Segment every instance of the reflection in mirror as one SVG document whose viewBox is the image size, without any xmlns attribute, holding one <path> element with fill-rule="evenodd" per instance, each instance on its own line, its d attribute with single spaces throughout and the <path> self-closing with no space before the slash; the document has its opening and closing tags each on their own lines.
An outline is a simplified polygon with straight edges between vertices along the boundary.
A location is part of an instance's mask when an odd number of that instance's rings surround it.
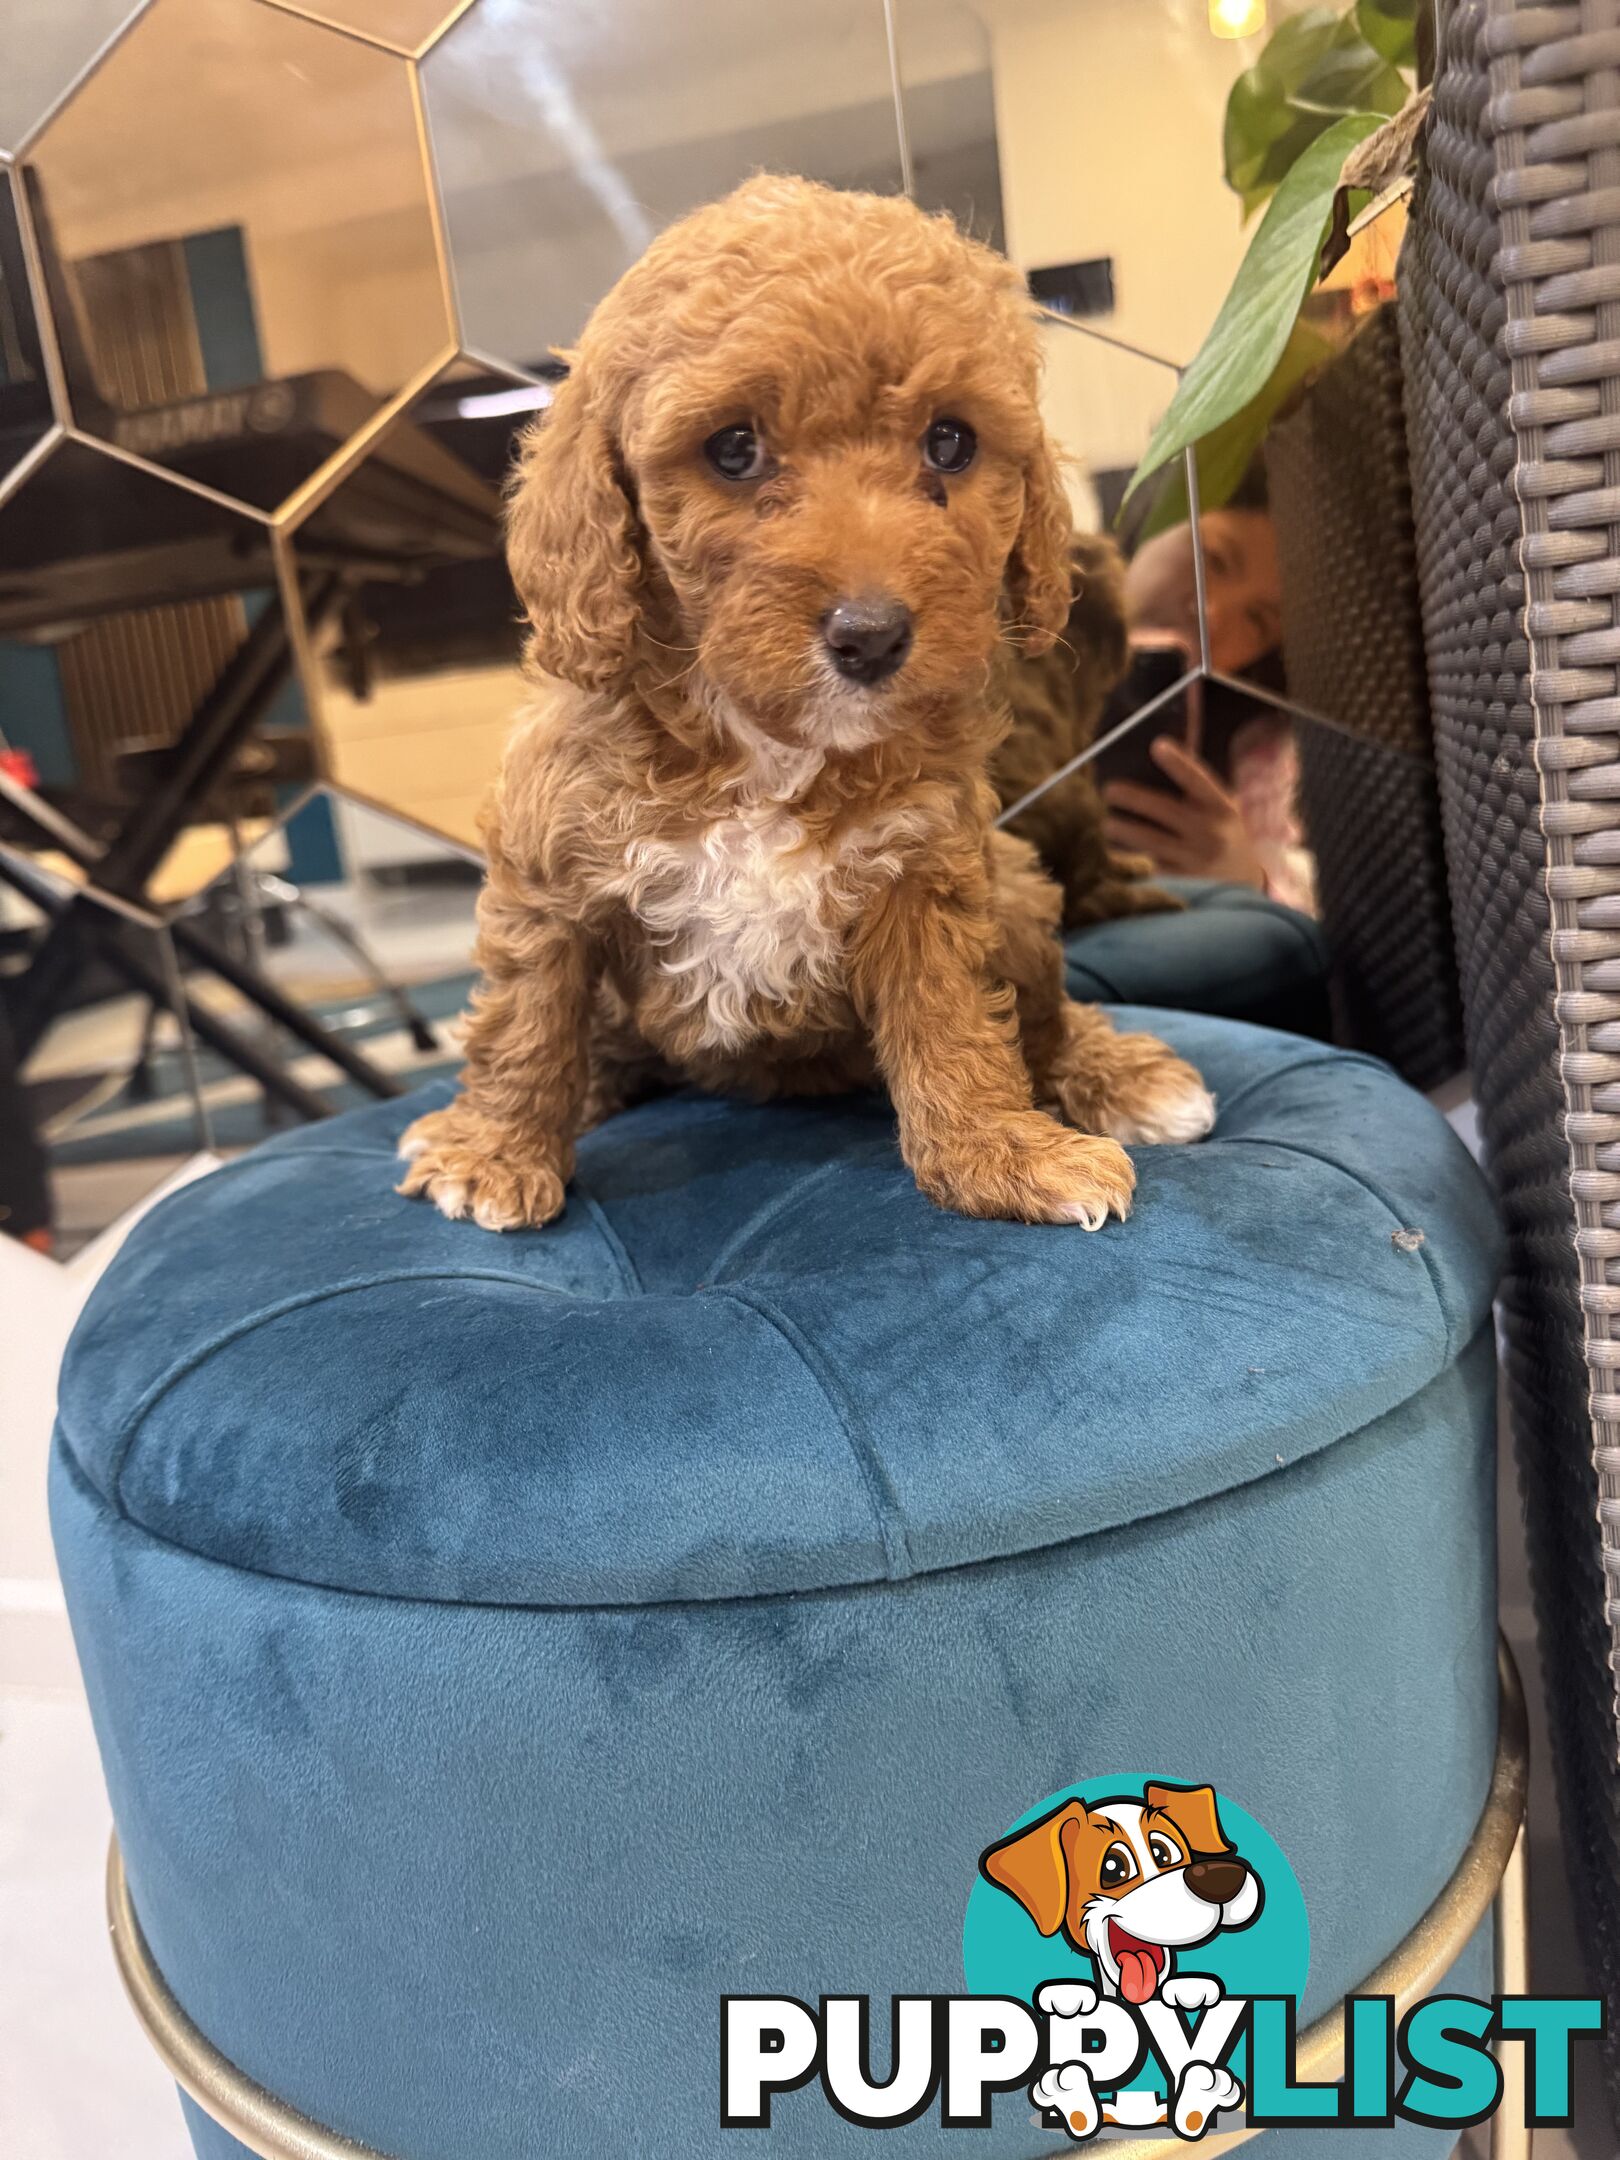
<svg viewBox="0 0 1620 2160">
<path fill-rule="evenodd" d="M 0 509 L 0 743 L 56 815 L 70 819 L 103 855 L 96 874 L 111 890 L 138 904 L 159 905 L 208 881 L 226 857 L 232 825 L 251 826 L 274 810 L 278 790 L 308 781 L 309 733 L 280 626 L 276 570 L 263 524 L 73 440 L 57 444 Z M 180 764 L 205 748 L 182 788 Z M 53 968 L 53 988 L 42 1006 L 68 990 Z"/>
<path fill-rule="evenodd" d="M 1432 1087 L 1463 1062 L 1461 1011 L 1452 941 L 1424 640 L 1420 614 L 1400 357 L 1386 237 L 1371 232 L 1345 292 L 1336 333 L 1346 340 L 1269 432 L 1266 454 L 1270 510 L 1276 534 L 1288 683 L 1294 697 L 1339 726 L 1301 734 L 1301 796 L 1308 826 L 1316 837 L 1318 906 L 1333 944 L 1340 1037 L 1386 1057 L 1415 1085 Z"/>
<path fill-rule="evenodd" d="M 895 0 L 896 45 L 914 197 L 925 210 L 948 210 L 965 230 L 996 248 L 1005 247 L 991 33 L 983 12 L 965 0 Z"/>
<path fill-rule="evenodd" d="M 457 11 L 457 0 L 271 0 L 274 5 L 288 5 L 293 12 L 355 32 L 401 52 L 417 52 Z"/>
<path fill-rule="evenodd" d="M 135 10 L 138 0 L 7 0 L 5 15 L 5 60 L 0 72 L 0 150 L 14 151 L 119 27 Z"/>
<path fill-rule="evenodd" d="M 518 431 L 549 398 L 549 385 L 482 373 L 464 361 L 419 400 L 297 534 L 294 551 L 305 570 L 336 565 L 349 581 L 350 599 L 313 639 L 314 693 L 327 773 L 338 785 L 467 844 L 476 844 L 476 813 L 496 772 L 503 742 L 526 691 L 520 672 L 520 609 L 505 567 L 499 495 Z"/>
<path fill-rule="evenodd" d="M 36 942 L 42 923 L 77 891 L 90 920 L 89 957 L 73 1005 L 57 1015 L 25 1056 L 20 1053 L 0 999 L 0 1231 L 63 1263 L 74 1260 L 99 1236 L 188 1170 L 210 1143 L 196 1085 L 197 1071 L 189 1031 L 175 1015 L 177 966 L 167 931 L 150 917 L 140 922 L 88 896 L 60 862 L 15 852 L 0 841 L 0 972 L 11 972 L 18 954 Z"/>
<path fill-rule="evenodd" d="M 0 641 L 22 639 L 57 646 L 90 622 L 124 610 L 266 587 L 274 583 L 269 537 L 264 524 L 75 441 L 61 443 L 0 508 Z"/>
<path fill-rule="evenodd" d="M 1108 266 L 1113 291 L 1101 326 L 1131 345 L 1181 364 L 1190 358 L 1216 314 L 1248 243 L 1238 199 L 1223 183 L 1223 123 L 1231 85 L 1258 55 L 1263 39 L 1228 41 L 1212 36 L 1203 0 L 1130 0 L 1130 5 L 1081 7 L 1011 6 L 984 10 L 998 131 L 1001 196 L 1008 253 L 1027 273 L 1085 264 Z M 900 0 L 901 60 L 910 109 L 913 71 L 928 66 L 930 40 L 909 33 L 914 13 L 926 21 L 947 12 L 945 0 Z"/>
<path fill-rule="evenodd" d="M 85 430 L 264 509 L 276 507 L 368 422 L 379 406 L 451 344 L 424 163 L 406 63 L 327 28 L 242 0 L 156 0 L 42 135 L 31 151 L 31 188 L 76 419 Z"/>
<path fill-rule="evenodd" d="M 902 175 L 882 0 L 811 0 L 794 8 L 760 8 L 751 0 L 617 1 L 610 7 L 561 10 L 542 0 L 481 0 L 426 57 L 422 71 L 466 340 L 508 361 L 530 366 L 575 338 L 591 308 L 658 230 L 695 205 L 723 194 L 757 168 L 796 172 L 840 185 L 896 191 Z M 983 166 L 983 89 L 962 114 L 946 99 L 927 148 L 945 166 L 957 127 Z"/>
<path fill-rule="evenodd" d="M 53 413 L 18 217 L 15 174 L 8 168 L 0 168 L 0 484 L 52 425 Z"/>
<path fill-rule="evenodd" d="M 200 1056 L 203 1097 L 216 1147 L 224 1154 L 252 1144 L 270 1130 L 403 1091 L 457 1068 L 453 1024 L 469 993 L 479 868 L 467 852 L 403 821 L 319 788 L 305 795 L 286 822 L 264 833 L 175 917 L 175 935 L 190 987 L 207 1015 L 244 1035 L 276 1083 L 203 1045 Z M 200 939 L 212 953 L 230 955 L 245 984 L 270 987 L 268 1007 L 193 959 Z"/>
<path fill-rule="evenodd" d="M 1050 744 L 1056 703 L 1085 762 L 1077 772 L 1009 813 L 1066 879 L 1069 921 L 1105 920 L 1154 906 L 1153 885 L 1207 907 L 1210 881 L 1262 893 L 1319 922 L 1337 1039 L 1387 1058 L 1416 1086 L 1435 1087 L 1460 1069 L 1463 1055 L 1415 565 L 1397 336 L 1384 282 L 1368 272 L 1349 293 L 1315 303 L 1325 336 L 1316 366 L 1282 408 L 1228 500 L 1200 515 L 1209 669 L 1199 670 L 1199 570 L 1183 485 L 1153 490 L 1123 518 L 1123 596 L 1132 640 L 1124 680 L 1105 703 L 1096 694 L 1102 647 L 1095 623 L 1107 575 L 1092 563 L 1059 651 L 1022 669 L 1015 731 Z M 1239 945 L 1256 919 L 1216 915 L 1211 926 Z M 1043 777 L 1026 756 L 1016 777 L 1026 792 Z M 1177 984 L 1190 1004 L 1204 992 Z M 1189 894 L 1174 879 L 1202 880 Z"/>
</svg>

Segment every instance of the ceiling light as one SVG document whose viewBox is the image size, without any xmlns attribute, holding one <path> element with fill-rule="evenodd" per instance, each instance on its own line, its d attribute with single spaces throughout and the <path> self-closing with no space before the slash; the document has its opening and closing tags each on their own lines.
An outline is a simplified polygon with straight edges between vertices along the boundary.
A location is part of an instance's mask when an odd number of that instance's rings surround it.
<svg viewBox="0 0 1620 2160">
<path fill-rule="evenodd" d="M 1266 0 L 1209 0 L 1209 21 L 1211 30 L 1218 38 L 1237 39 L 1254 36 L 1264 29 L 1267 16 Z"/>
</svg>

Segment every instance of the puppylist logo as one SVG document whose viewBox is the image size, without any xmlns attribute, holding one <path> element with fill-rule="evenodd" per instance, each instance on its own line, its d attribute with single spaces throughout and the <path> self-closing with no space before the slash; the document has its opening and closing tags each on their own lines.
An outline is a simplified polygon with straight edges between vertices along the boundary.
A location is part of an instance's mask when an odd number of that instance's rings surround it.
<svg viewBox="0 0 1620 2160">
<path fill-rule="evenodd" d="M 1408 2121 L 1459 2131 L 1496 2113 L 1505 2087 L 1495 2050 L 1523 2047 L 1529 2127 L 1569 2125 L 1574 2040 L 1603 2031 L 1603 2003 L 1592 1997 L 1430 1995 L 1399 2015 L 1390 1996 L 1355 1996 L 1346 2004 L 1344 2077 L 1332 2084 L 1302 2081 L 1296 2054 L 1298 2011 L 1310 1963 L 1306 1904 L 1288 1860 L 1260 1823 L 1207 1784 L 1121 1775 L 1085 1781 L 1039 1803 L 981 1853 L 963 1928 L 964 1995 L 894 1997 L 882 2007 L 888 2031 L 887 2073 L 874 2074 L 872 1999 L 824 1994 L 815 2007 L 788 1995 L 726 1996 L 721 2005 L 721 2124 L 728 2129 L 769 2129 L 773 2100 L 813 2085 L 845 2120 L 878 2130 L 912 2122 L 936 2107 L 942 2129 L 986 2129 L 996 2095 L 1022 2093 L 1041 2124 L 1075 2146 L 1111 2131 L 1158 2131 L 1187 2143 L 1235 2127 L 1372 2128 Z"/>
</svg>

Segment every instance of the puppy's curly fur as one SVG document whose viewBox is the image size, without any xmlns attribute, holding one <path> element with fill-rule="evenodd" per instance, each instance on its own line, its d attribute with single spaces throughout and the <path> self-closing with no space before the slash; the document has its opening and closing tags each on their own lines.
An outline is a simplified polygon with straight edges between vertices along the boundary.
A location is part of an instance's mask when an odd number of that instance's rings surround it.
<svg viewBox="0 0 1620 2160">
<path fill-rule="evenodd" d="M 888 1082 L 907 1163 L 935 1201 L 973 1215 L 1097 1225 L 1128 1208 L 1134 1171 L 1118 1141 L 1196 1138 L 1213 1111 L 1196 1073 L 1149 1036 L 1123 1036 L 1063 995 L 1056 891 L 1026 843 L 995 833 L 986 762 L 1006 724 L 990 675 L 1003 642 L 1046 648 L 1070 611 L 1069 512 L 1036 405 L 1037 353 L 1017 275 L 1001 260 L 907 203 L 765 177 L 666 231 L 595 310 L 552 408 L 527 440 L 511 505 L 509 559 L 532 626 L 531 667 L 566 684 L 515 733 L 485 828 L 489 860 L 462 1094 L 408 1130 L 403 1189 L 492 1228 L 543 1223 L 562 1209 L 577 1132 L 647 1085 L 673 1076 L 765 1097 Z M 903 667 L 872 688 L 848 682 L 833 665 L 821 625 L 839 596 L 879 593 L 905 602 L 915 635 Z M 932 421 L 949 414 L 976 430 L 978 453 L 958 477 L 931 470 L 920 447 Z M 725 480 L 703 454 L 719 428 L 755 427 L 767 457 L 756 478 Z"/>
<path fill-rule="evenodd" d="M 1062 635 L 1045 654 L 1007 657 L 1002 682 L 1010 714 L 1010 731 L 991 759 L 991 778 L 1003 807 L 1009 807 L 1092 744 L 1109 694 L 1124 677 L 1129 657 L 1122 558 L 1110 539 L 1082 534 L 1072 544 L 1073 601 Z M 1123 916 L 1173 910 L 1183 903 L 1147 880 L 1153 867 L 1148 856 L 1112 852 L 1106 841 L 1103 803 L 1090 768 L 1084 766 L 1057 782 L 1011 824 L 1010 830 L 1029 840 L 1062 889 L 1065 930 Z"/>
</svg>

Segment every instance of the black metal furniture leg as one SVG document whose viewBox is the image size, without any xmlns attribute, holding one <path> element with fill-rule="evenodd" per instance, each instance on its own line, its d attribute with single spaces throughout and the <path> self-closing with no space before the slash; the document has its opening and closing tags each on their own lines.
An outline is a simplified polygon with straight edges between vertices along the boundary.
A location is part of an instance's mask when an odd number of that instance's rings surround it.
<svg viewBox="0 0 1620 2160">
<path fill-rule="evenodd" d="M 399 1082 L 341 1036 L 310 1016 L 266 977 L 236 958 L 221 944 L 184 919 L 176 919 L 169 925 L 176 945 L 200 965 L 215 973 L 311 1050 L 330 1061 L 380 1099 L 391 1099 L 406 1092 Z"/>
<path fill-rule="evenodd" d="M 194 1035 L 300 1117 L 312 1122 L 333 1114 L 322 1097 L 298 1081 L 246 1037 L 172 984 L 167 971 L 136 950 L 135 940 L 144 934 L 99 908 L 73 934 L 85 931 L 107 961 L 137 990 L 190 1026 Z M 47 887 L 20 864 L 0 852 L 0 878 L 48 914 L 57 903 Z"/>
<path fill-rule="evenodd" d="M 225 771 L 243 739 L 277 695 L 292 666 L 292 648 L 283 609 L 276 602 L 266 607 L 203 701 L 175 748 L 172 766 L 95 863 L 96 882 L 112 895 L 144 903 L 145 887 L 191 811 Z M 13 1020 L 20 1054 L 26 1056 L 44 1030 L 76 970 L 77 935 L 94 903 L 77 895 L 59 912 L 13 993 Z M 312 626 L 321 622 L 342 596 L 341 580 L 328 574 L 312 585 L 305 607 Z M 260 991 L 243 983 L 243 993 L 259 1001 Z"/>
</svg>

